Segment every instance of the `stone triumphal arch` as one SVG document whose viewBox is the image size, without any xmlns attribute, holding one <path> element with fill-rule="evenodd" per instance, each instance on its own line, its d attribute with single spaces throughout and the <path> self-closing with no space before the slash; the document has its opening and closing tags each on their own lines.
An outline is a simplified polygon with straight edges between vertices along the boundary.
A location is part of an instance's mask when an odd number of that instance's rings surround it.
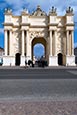
<svg viewBox="0 0 77 115">
<path fill-rule="evenodd" d="M 11 9 L 5 9 L 5 19 L 4 24 L 5 42 L 5 54 L 3 57 L 3 65 L 5 66 L 10 65 L 14 66 L 17 65 L 24 66 L 25 64 L 25 60 L 33 60 L 33 48 L 36 43 L 40 43 L 44 45 L 45 49 L 45 58 L 47 61 L 49 66 L 67 65 L 72 66 L 70 65 L 75 65 L 74 46 L 74 29 L 73 10 L 70 6 L 66 11 L 66 14 L 63 16 L 58 16 L 56 10 L 56 8 L 52 7 L 52 8 L 49 13 L 50 14 L 46 14 L 40 7 L 41 6 L 37 6 L 36 10 L 31 14 L 30 15 L 27 9 L 23 9 L 20 16 L 14 16 Z"/>
</svg>

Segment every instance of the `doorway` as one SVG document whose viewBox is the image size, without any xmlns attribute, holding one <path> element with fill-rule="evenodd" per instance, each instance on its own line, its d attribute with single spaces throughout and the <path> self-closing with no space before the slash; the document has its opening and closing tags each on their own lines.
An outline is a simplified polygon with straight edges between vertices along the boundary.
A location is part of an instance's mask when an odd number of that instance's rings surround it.
<svg viewBox="0 0 77 115">
<path fill-rule="evenodd" d="M 60 52 L 58 55 L 58 65 L 63 65 L 63 56 Z"/>
<path fill-rule="evenodd" d="M 16 66 L 20 66 L 20 53 L 17 53 L 15 56 L 15 64 Z"/>
</svg>

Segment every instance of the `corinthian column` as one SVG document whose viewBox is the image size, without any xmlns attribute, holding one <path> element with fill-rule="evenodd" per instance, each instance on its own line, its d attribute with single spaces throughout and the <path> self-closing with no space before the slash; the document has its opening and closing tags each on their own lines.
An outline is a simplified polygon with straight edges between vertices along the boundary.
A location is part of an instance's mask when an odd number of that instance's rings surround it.
<svg viewBox="0 0 77 115">
<path fill-rule="evenodd" d="M 12 55 L 12 42 L 13 44 L 12 39 L 12 30 L 10 30 L 9 33 L 10 34 L 9 41 L 9 55 Z"/>
<path fill-rule="evenodd" d="M 24 30 L 22 30 L 22 41 L 21 39 L 22 43 L 22 56 L 24 56 Z"/>
<path fill-rule="evenodd" d="M 28 29 L 26 32 L 26 55 L 28 58 L 29 54 L 29 40 Z"/>
<path fill-rule="evenodd" d="M 72 36 L 71 40 L 73 41 L 71 41 L 72 45 L 71 43 L 72 47 L 71 46 L 72 50 L 72 55 L 74 55 L 74 31 L 72 31 L 72 34 L 71 32 Z"/>
<path fill-rule="evenodd" d="M 57 38 L 56 40 L 57 36 L 57 31 L 55 31 L 55 38 L 54 43 L 55 41 L 54 46 L 54 55 L 57 56 L 57 40 L 56 42 Z"/>
<path fill-rule="evenodd" d="M 7 39 L 7 30 L 5 30 L 5 46 L 4 44 L 5 52 L 5 56 L 7 56 L 7 44 L 8 46 Z"/>
<path fill-rule="evenodd" d="M 49 38 L 50 42 L 49 40 L 50 48 L 49 46 L 50 50 L 49 48 L 50 52 L 50 56 L 52 56 L 52 31 L 50 31 L 50 40 Z"/>
<path fill-rule="evenodd" d="M 69 55 L 69 31 L 67 31 L 66 34 L 66 54 Z"/>
</svg>

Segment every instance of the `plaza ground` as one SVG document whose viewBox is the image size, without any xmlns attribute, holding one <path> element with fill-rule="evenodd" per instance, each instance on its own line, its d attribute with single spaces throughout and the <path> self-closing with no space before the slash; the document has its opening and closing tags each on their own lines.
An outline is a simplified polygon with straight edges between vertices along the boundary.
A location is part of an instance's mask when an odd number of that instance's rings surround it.
<svg viewBox="0 0 77 115">
<path fill-rule="evenodd" d="M 3 115 L 25 115 L 77 115 L 77 67 L 65 67 L 61 66 L 63 67 L 54 67 L 38 68 L 34 68 L 16 67 L 0 67 L 0 114 Z"/>
</svg>

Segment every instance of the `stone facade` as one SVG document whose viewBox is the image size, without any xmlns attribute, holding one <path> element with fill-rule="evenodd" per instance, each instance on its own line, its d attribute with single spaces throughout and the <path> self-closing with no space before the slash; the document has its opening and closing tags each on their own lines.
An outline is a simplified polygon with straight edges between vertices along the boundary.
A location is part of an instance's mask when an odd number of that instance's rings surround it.
<svg viewBox="0 0 77 115">
<path fill-rule="evenodd" d="M 70 6 L 66 11 L 66 14 L 63 16 L 57 16 L 57 13 L 56 8 L 54 8 L 53 6 L 48 15 L 43 11 L 41 10 L 40 6 L 37 6 L 37 9 L 31 14 L 29 14 L 27 9 L 23 9 L 23 10 L 20 16 L 14 16 L 11 9 L 5 9 L 5 19 L 4 24 L 5 42 L 5 55 L 3 58 L 3 65 L 6 66 L 11 64 L 12 66 L 19 65 L 24 66 L 25 64 L 25 60 L 32 60 L 33 58 L 33 46 L 37 43 L 41 43 L 44 45 L 45 49 L 45 58 L 47 61 L 49 66 L 67 65 L 72 66 L 70 65 L 75 65 L 74 46 L 74 22 L 73 18 L 74 14 L 73 15 L 73 10 Z"/>
</svg>

